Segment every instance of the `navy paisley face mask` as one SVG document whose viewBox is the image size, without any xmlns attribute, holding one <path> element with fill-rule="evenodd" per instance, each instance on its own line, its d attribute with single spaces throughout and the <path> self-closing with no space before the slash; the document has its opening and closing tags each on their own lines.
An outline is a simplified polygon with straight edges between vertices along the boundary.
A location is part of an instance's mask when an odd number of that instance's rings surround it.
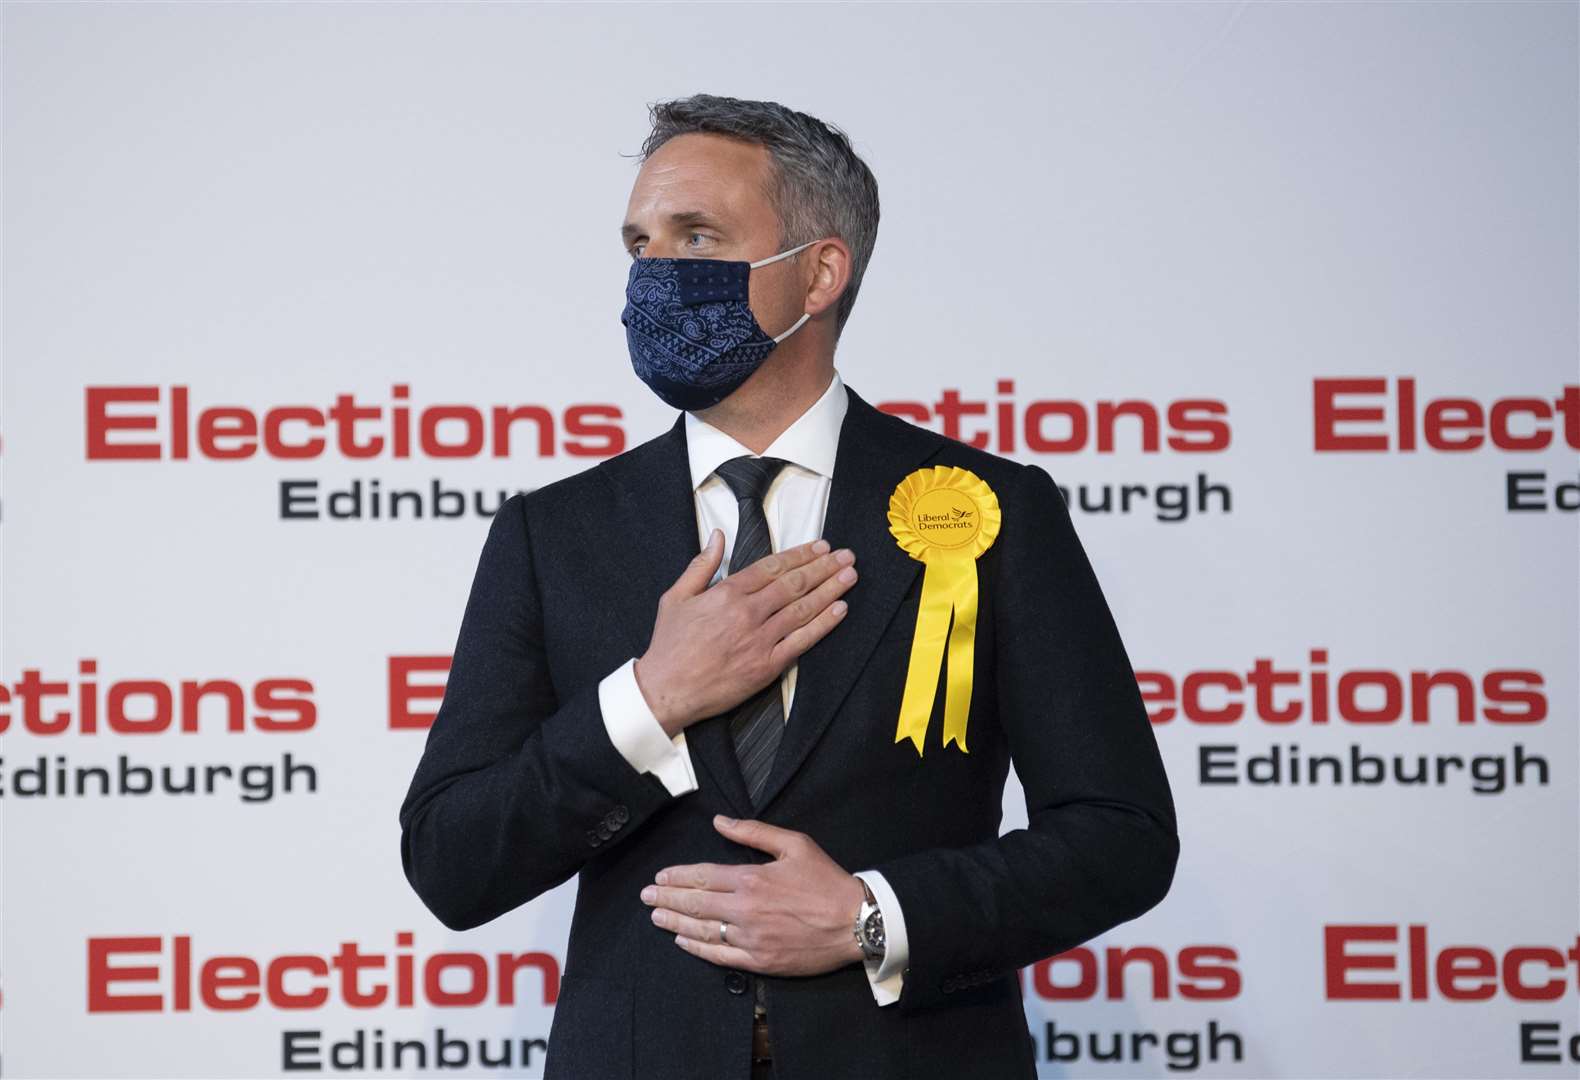
<svg viewBox="0 0 1580 1080">
<path fill-rule="evenodd" d="M 748 278 L 750 270 L 788 257 L 819 241 L 815 240 L 756 262 L 695 258 L 638 257 L 632 261 L 621 320 L 626 329 L 630 357 L 637 376 L 667 404 L 688 411 L 710 407 L 725 398 L 747 380 L 779 343 L 808 320 L 808 312 L 782 333 L 770 338 L 758 323 L 748 304 Z"/>
</svg>

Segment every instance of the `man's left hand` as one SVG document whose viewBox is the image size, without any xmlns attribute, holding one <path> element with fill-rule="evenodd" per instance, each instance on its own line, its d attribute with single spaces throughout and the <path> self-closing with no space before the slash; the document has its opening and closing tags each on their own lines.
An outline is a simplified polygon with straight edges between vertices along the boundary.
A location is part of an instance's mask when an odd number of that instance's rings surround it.
<svg viewBox="0 0 1580 1080">
<path fill-rule="evenodd" d="M 651 906 L 653 924 L 675 933 L 677 946 L 721 966 L 774 975 L 817 975 L 863 959 L 851 929 L 865 893 L 861 881 L 830 858 L 809 835 L 756 820 L 732 820 L 716 814 L 713 825 L 727 838 L 775 855 L 773 862 L 758 864 L 699 863 L 667 867 L 658 872 L 655 884 L 642 889 L 642 900 Z M 720 944 L 720 922 L 727 923 L 726 943 Z"/>
</svg>

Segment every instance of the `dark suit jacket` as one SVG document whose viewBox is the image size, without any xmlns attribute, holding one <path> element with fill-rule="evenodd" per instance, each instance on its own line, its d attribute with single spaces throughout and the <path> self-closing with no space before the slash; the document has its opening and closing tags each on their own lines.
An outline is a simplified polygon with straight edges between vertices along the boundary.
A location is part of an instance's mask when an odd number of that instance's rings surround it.
<svg viewBox="0 0 1580 1080">
<path fill-rule="evenodd" d="M 1179 848 L 1171 792 L 1128 656 L 1057 488 L 1044 470 L 990 454 L 879 411 L 850 389 L 841 432 L 823 537 L 856 552 L 860 579 L 848 592 L 849 614 L 802 657 L 792 710 L 758 810 L 751 807 L 723 718 L 709 718 L 686 730 L 700 788 L 676 798 L 654 776 L 634 770 L 609 741 L 600 713 L 598 681 L 648 645 L 659 598 L 699 549 L 682 415 L 668 432 L 581 473 L 507 500 L 493 518 L 467 602 L 445 693 L 400 813 L 403 871 L 426 906 L 451 930 L 481 926 L 576 875 L 579 882 L 544 1075 L 551 1080 L 747 1080 L 755 978 L 764 978 L 779 1080 L 1032 1077 L 1035 1065 L 1015 969 L 1075 946 L 1157 905 L 1171 884 Z M 899 1002 L 880 1008 L 859 963 L 815 976 L 783 977 L 728 970 L 674 947 L 672 934 L 654 926 L 638 893 L 662 866 L 698 862 L 769 862 L 771 855 L 723 839 L 710 821 L 717 812 L 806 832 L 846 870 L 878 868 L 891 884 L 903 909 L 910 955 Z M 942 679 L 922 754 L 894 738 L 924 570 L 887 532 L 889 494 L 910 471 L 935 464 L 967 467 L 993 487 L 1002 508 L 1001 533 L 977 563 L 981 595 L 966 753 L 941 745 Z M 1029 827 L 999 835 L 1004 784 L 1012 757 L 1027 798 Z"/>
</svg>

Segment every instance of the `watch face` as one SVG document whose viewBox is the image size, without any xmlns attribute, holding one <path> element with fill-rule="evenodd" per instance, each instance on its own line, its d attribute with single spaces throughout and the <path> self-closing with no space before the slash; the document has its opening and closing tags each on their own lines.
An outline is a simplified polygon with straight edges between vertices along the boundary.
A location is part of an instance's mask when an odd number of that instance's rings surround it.
<svg viewBox="0 0 1580 1080">
<path fill-rule="evenodd" d="M 883 920 L 881 911 L 876 911 L 868 915 L 863 925 L 863 933 L 868 942 L 875 947 L 882 948 L 885 944 L 885 934 Z"/>
</svg>

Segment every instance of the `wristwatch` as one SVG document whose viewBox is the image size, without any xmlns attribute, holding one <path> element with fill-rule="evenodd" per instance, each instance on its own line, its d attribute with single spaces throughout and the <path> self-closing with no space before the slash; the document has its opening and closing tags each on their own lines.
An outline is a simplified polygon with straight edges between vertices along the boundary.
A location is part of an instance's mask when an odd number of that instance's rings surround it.
<svg viewBox="0 0 1580 1080">
<path fill-rule="evenodd" d="M 853 924 L 853 932 L 865 961 L 881 961 L 885 954 L 886 942 L 882 913 L 870 888 L 865 880 L 858 878 L 865 894 Z"/>
</svg>

